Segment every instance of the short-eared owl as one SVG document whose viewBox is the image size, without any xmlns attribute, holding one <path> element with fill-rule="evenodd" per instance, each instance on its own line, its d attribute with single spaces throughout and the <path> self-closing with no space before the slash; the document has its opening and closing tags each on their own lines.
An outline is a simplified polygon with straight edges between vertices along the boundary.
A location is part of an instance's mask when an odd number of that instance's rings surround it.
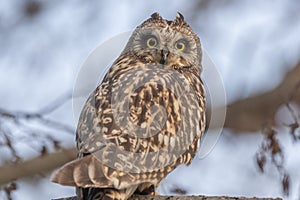
<svg viewBox="0 0 300 200">
<path fill-rule="evenodd" d="M 122 53 L 113 64 L 105 76 L 102 82 L 91 94 L 86 102 L 79 119 L 76 135 L 78 154 L 78 159 L 68 163 L 54 173 L 52 177 L 53 181 L 63 185 L 76 186 L 79 199 L 90 200 L 112 199 L 119 200 L 125 200 L 134 194 L 151 195 L 168 174 L 181 164 L 189 165 L 194 157 L 199 147 L 200 140 L 205 128 L 205 93 L 203 84 L 200 77 L 202 69 L 201 61 L 202 52 L 199 38 L 185 21 L 182 15 L 178 13 L 175 20 L 171 21 L 163 19 L 158 13 L 154 14 L 135 29 Z"/>
</svg>

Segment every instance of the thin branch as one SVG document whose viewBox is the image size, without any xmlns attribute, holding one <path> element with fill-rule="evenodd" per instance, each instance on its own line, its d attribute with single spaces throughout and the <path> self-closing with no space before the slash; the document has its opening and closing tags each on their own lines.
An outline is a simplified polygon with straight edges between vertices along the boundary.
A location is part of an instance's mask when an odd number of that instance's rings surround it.
<svg viewBox="0 0 300 200">
<path fill-rule="evenodd" d="M 21 160 L 21 159 L 17 153 L 17 152 L 12 144 L 11 140 L 8 135 L 4 132 L 3 133 L 0 129 L 0 132 L 3 136 L 5 140 L 5 144 L 10 150 L 12 154 L 14 159 L 15 159 L 14 162 L 17 162 Z"/>
<path fill-rule="evenodd" d="M 0 115 L 5 118 L 16 118 L 31 119 L 40 118 L 41 116 L 49 114 L 56 110 L 63 105 L 69 100 L 71 99 L 72 95 L 71 93 L 67 93 L 62 95 L 48 104 L 42 108 L 35 112 L 14 111 L 9 111 L 3 108 L 0 108 Z"/>
<path fill-rule="evenodd" d="M 54 111 L 55 110 L 56 110 L 63 105 L 69 100 L 72 98 L 72 94 L 70 93 L 66 93 L 68 94 L 64 94 L 53 101 L 41 109 L 36 112 L 37 113 L 44 115 L 48 114 Z"/>
<path fill-rule="evenodd" d="M 71 99 L 72 95 L 71 96 L 70 92 L 59 97 L 41 109 L 36 112 L 13 111 L 9 111 L 5 109 L 1 108 L 0 109 L 0 117 L 2 116 L 3 118 L 12 119 L 16 124 L 20 125 L 20 120 L 38 120 L 43 124 L 49 127 L 67 132 L 68 133 L 74 134 L 75 130 L 70 126 L 64 123 L 50 119 L 45 117 L 45 115 L 49 114 L 56 110 L 69 100 Z"/>
<path fill-rule="evenodd" d="M 49 119 L 46 119 L 42 117 L 37 119 L 40 120 L 43 124 L 48 126 L 49 127 L 60 130 L 62 130 L 68 133 L 72 134 L 76 133 L 75 132 L 74 128 L 66 124 L 53 120 Z"/>
</svg>

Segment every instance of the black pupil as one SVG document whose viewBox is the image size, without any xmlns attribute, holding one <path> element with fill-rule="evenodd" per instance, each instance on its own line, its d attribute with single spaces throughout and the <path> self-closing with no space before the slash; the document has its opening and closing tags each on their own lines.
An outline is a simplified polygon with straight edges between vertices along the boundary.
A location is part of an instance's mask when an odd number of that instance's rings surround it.
<svg viewBox="0 0 300 200">
<path fill-rule="evenodd" d="M 178 49 L 182 49 L 183 46 L 182 43 L 177 43 L 177 47 Z"/>
<path fill-rule="evenodd" d="M 154 39 L 150 39 L 149 41 L 149 45 L 152 46 L 156 45 L 155 44 L 155 40 Z"/>
</svg>

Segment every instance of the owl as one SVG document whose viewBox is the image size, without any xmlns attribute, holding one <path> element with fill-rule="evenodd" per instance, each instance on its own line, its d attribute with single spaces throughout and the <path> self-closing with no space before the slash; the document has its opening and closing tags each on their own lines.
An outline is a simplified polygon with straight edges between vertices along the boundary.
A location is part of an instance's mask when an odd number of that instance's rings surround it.
<svg viewBox="0 0 300 200">
<path fill-rule="evenodd" d="M 134 30 L 121 54 L 112 65 L 103 79 L 102 83 L 91 93 L 82 110 L 77 127 L 76 138 L 78 153 L 78 159 L 66 164 L 55 172 L 52 177 L 52 181 L 64 185 L 75 186 L 78 199 L 87 200 L 126 200 L 134 194 L 145 195 L 156 195 L 155 190 L 171 171 L 182 164 L 189 165 L 195 156 L 199 147 L 201 138 L 205 128 L 205 90 L 200 76 L 202 71 L 201 61 L 202 57 L 202 52 L 199 38 L 185 21 L 183 17 L 179 12 L 173 21 L 163 19 L 157 12 L 145 21 Z"/>
</svg>

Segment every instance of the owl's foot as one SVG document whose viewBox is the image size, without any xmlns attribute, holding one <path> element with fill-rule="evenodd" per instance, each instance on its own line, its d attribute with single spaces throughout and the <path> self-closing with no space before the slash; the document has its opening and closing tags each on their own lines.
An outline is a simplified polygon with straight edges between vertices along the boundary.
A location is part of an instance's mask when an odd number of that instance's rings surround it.
<svg viewBox="0 0 300 200">
<path fill-rule="evenodd" d="M 156 192 L 155 191 L 155 186 L 149 183 L 143 183 L 145 184 L 141 184 L 137 189 L 134 194 L 141 195 L 147 195 L 158 196 L 160 195 Z"/>
</svg>

